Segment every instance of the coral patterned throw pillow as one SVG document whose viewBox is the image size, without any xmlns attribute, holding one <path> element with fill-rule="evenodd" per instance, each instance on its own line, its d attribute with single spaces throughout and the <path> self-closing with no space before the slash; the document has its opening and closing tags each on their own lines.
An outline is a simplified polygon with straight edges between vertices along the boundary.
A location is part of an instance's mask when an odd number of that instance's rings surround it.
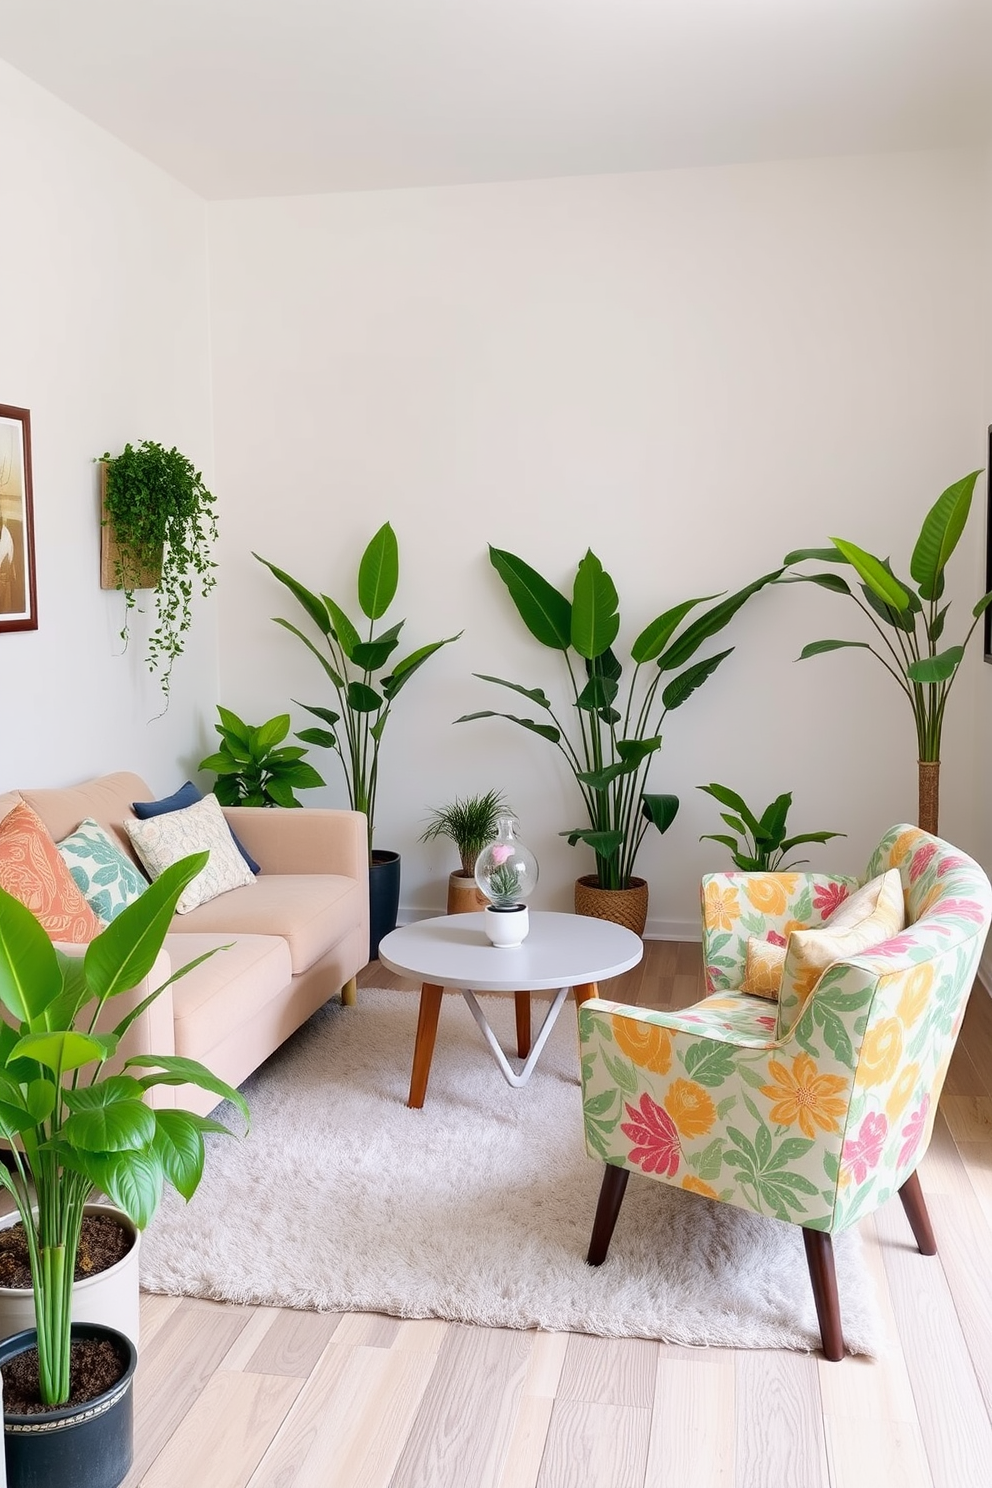
<svg viewBox="0 0 992 1488">
<path fill-rule="evenodd" d="M 80 892 L 44 823 L 26 803 L 19 802 L 0 823 L 0 886 L 30 909 L 54 942 L 82 944 L 91 941 L 102 929 L 101 923 Z"/>
</svg>

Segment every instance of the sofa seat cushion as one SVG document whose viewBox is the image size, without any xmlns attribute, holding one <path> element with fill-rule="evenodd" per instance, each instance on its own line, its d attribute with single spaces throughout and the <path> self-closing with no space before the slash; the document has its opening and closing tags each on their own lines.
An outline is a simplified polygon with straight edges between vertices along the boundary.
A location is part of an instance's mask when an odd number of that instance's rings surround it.
<svg viewBox="0 0 992 1488">
<path fill-rule="evenodd" d="M 251 886 L 232 890 L 182 916 L 172 927 L 174 933 L 205 932 L 283 936 L 288 943 L 294 976 L 306 971 L 353 929 L 362 912 L 362 896 L 368 891 L 351 878 L 337 875 L 262 874 Z"/>
<path fill-rule="evenodd" d="M 291 980 L 291 964 L 287 942 L 276 936 L 249 934 L 234 937 L 222 934 L 169 934 L 164 941 L 174 971 L 212 949 L 226 946 L 172 985 L 175 1032 L 175 1053 L 209 1063 L 208 1052 L 242 1025 L 249 1025 L 256 1013 L 280 995 Z"/>
</svg>

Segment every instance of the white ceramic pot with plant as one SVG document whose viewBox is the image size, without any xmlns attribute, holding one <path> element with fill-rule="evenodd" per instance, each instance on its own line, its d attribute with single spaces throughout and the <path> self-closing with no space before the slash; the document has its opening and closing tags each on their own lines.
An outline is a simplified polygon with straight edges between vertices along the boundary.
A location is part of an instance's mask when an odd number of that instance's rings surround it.
<svg viewBox="0 0 992 1488">
<path fill-rule="evenodd" d="M 126 1253 L 114 1264 L 74 1280 L 72 1286 L 71 1321 L 103 1324 L 125 1335 L 137 1346 L 139 1342 L 139 1267 L 140 1233 L 132 1220 L 121 1209 L 105 1204 L 86 1204 L 83 1209 L 84 1224 L 87 1217 L 109 1217 L 120 1227 L 129 1241 Z M 0 1339 L 35 1326 L 35 1305 L 32 1287 L 28 1284 L 24 1286 L 0 1286 Z M 16 1211 L 0 1219 L 0 1231 L 9 1229 L 22 1222 Z"/>
</svg>

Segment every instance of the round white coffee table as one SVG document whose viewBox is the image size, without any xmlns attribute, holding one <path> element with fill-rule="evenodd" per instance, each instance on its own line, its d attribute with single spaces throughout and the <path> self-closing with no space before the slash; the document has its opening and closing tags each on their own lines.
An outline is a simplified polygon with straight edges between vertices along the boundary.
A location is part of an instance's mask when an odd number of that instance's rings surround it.
<svg viewBox="0 0 992 1488">
<path fill-rule="evenodd" d="M 598 982 L 631 969 L 643 958 L 642 940 L 626 928 L 602 920 L 566 913 L 531 911 L 529 934 L 521 946 L 510 949 L 493 947 L 484 933 L 484 911 L 422 920 L 392 931 L 380 942 L 379 959 L 391 972 L 420 980 L 422 985 L 408 1106 L 423 1107 L 436 1038 L 443 988 L 460 990 L 505 1077 L 512 1086 L 521 1087 L 530 1076 L 569 990 L 573 990 L 577 1005 L 598 995 Z M 514 1071 L 474 996 L 475 992 L 515 993 L 517 1006 L 518 1055 L 525 1059 L 521 1069 Z M 530 1048 L 530 992 L 558 989 L 535 1041 Z"/>
</svg>

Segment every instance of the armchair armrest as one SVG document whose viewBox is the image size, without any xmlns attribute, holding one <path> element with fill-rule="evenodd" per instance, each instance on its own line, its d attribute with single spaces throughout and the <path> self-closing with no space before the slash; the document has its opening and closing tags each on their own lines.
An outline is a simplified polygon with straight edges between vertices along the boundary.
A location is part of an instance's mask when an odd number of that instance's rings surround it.
<svg viewBox="0 0 992 1488">
<path fill-rule="evenodd" d="M 861 881 L 855 877 L 814 873 L 733 873 L 704 875 L 701 886 L 702 938 L 704 964 L 709 992 L 740 988 L 744 973 L 747 941 L 750 936 L 776 940 L 783 945 L 792 929 L 819 926 Z"/>
<path fill-rule="evenodd" d="M 227 821 L 266 874 L 334 874 L 366 882 L 368 873 L 367 819 L 363 813 L 344 810 L 316 808 L 278 809 L 232 807 L 223 809 Z"/>
</svg>

